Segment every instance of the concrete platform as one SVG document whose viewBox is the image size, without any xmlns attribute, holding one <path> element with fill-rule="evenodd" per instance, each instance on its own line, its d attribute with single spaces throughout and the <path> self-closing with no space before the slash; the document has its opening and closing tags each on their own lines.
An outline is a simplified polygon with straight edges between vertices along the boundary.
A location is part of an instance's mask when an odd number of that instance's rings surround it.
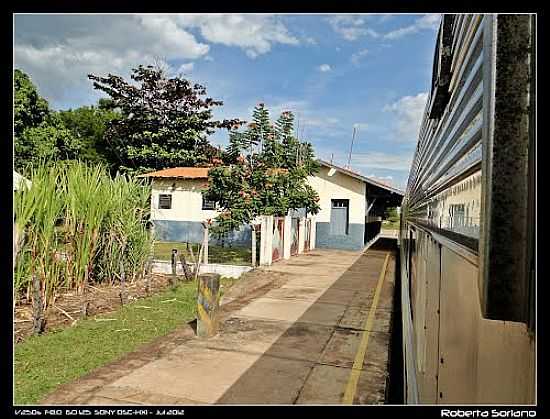
<svg viewBox="0 0 550 419">
<path fill-rule="evenodd" d="M 394 279 L 394 258 L 391 251 L 380 251 L 369 249 L 366 253 L 322 250 L 316 250 L 256 271 L 258 279 L 276 275 L 276 281 L 261 287 L 263 292 L 255 291 L 242 296 L 230 296 L 226 299 L 224 321 L 219 334 L 209 339 L 199 339 L 187 330 L 180 331 L 176 338 L 167 337 L 56 391 L 43 401 L 49 404 L 155 404 L 159 405 L 216 404 L 342 404 L 345 393 L 353 404 L 383 403 L 386 387 Z M 387 259 L 385 275 L 379 275 Z"/>
</svg>

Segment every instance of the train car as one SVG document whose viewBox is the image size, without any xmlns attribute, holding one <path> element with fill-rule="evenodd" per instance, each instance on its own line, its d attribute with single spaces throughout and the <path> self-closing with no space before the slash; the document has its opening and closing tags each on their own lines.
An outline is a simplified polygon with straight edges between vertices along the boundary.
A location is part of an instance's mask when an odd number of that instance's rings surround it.
<svg viewBox="0 0 550 419">
<path fill-rule="evenodd" d="M 402 206 L 400 234 L 401 295 L 405 402 L 411 404 L 532 404 L 536 402 L 536 270 L 536 144 L 535 140 L 536 84 L 536 16 L 532 15 L 442 15 L 435 49 L 432 83 L 420 130 L 419 137 Z"/>
</svg>

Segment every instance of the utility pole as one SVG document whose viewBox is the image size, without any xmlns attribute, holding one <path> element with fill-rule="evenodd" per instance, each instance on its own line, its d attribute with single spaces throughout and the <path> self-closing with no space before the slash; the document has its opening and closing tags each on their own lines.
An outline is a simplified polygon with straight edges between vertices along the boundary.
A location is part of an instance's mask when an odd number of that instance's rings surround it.
<svg viewBox="0 0 550 419">
<path fill-rule="evenodd" d="M 356 128 L 354 125 L 352 139 L 349 155 L 347 167 L 349 170 L 351 166 L 350 166 L 352 154 L 353 146 L 356 133 Z"/>
</svg>

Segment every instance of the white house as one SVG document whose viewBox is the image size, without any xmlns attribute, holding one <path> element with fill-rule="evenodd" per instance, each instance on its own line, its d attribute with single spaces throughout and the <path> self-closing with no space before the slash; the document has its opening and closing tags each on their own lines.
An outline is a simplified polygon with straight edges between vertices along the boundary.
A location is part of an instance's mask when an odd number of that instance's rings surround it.
<svg viewBox="0 0 550 419">
<path fill-rule="evenodd" d="M 311 247 L 318 247 L 348 249 L 360 249 L 379 232 L 381 217 L 388 206 L 399 206 L 403 196 L 403 192 L 374 180 L 324 161 L 319 160 L 322 169 L 316 175 L 308 178 L 308 182 L 319 194 L 321 211 L 312 219 L 315 224 L 315 242 Z M 209 168 L 200 168 L 178 167 L 141 175 L 152 179 L 151 219 L 154 223 L 156 235 L 160 240 L 198 243 L 203 241 L 202 221 L 215 218 L 218 214 L 215 204 L 204 199 L 201 190 L 207 187 Z M 248 245 L 251 240 L 251 226 L 243 226 L 240 231 L 234 233 L 229 239 L 236 244 Z M 292 217 L 304 217 L 303 211 L 293 211 Z"/>
<path fill-rule="evenodd" d="M 157 237 L 164 241 L 176 241 L 194 243 L 201 243 L 203 239 L 203 230 L 202 222 L 216 217 L 219 213 L 214 202 L 208 201 L 203 198 L 202 190 L 208 186 L 208 168 L 194 167 L 176 167 L 138 176 L 152 179 L 151 216 Z M 250 226 L 244 226 L 241 230 L 232 234 L 229 238 L 234 244 L 248 245 L 251 241 Z"/>
</svg>

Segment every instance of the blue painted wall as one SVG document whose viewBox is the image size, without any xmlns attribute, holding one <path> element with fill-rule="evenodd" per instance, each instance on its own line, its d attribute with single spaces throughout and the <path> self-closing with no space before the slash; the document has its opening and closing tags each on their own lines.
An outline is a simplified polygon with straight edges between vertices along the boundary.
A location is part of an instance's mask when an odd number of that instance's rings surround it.
<svg viewBox="0 0 550 419">
<path fill-rule="evenodd" d="M 204 230 L 200 222 L 188 221 L 156 220 L 154 222 L 156 239 L 162 241 L 188 242 L 191 243 L 202 243 Z M 230 233 L 226 240 L 233 245 L 244 246 L 251 246 L 251 231 L 250 226 L 243 226 L 240 230 Z M 209 243 L 214 244 L 220 244 L 221 240 L 217 239 L 211 235 Z"/>
<path fill-rule="evenodd" d="M 361 250 L 364 246 L 364 234 L 365 228 L 364 224 L 349 224 L 348 233 L 347 235 L 330 235 L 330 223 L 326 222 L 316 222 L 316 247 L 319 248 L 346 249 L 344 250 Z"/>
</svg>

